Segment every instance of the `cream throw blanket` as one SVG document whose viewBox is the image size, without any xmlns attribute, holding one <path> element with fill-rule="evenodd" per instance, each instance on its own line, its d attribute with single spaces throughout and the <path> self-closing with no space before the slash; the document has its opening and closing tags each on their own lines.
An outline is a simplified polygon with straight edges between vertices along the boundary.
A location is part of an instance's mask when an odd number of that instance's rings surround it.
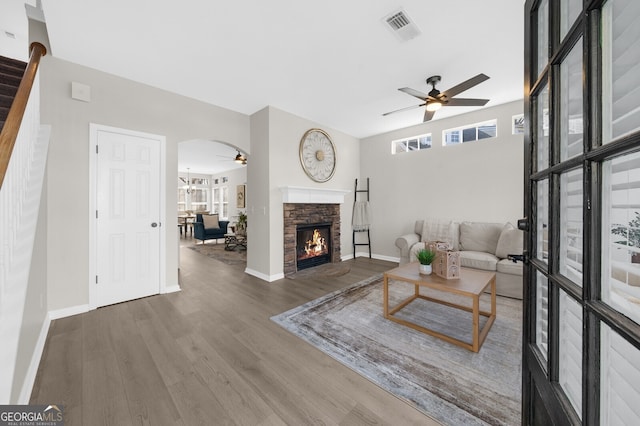
<svg viewBox="0 0 640 426">
<path fill-rule="evenodd" d="M 355 231 L 364 231 L 369 229 L 370 223 L 370 206 L 368 201 L 355 201 L 352 219 L 352 226 Z"/>
</svg>

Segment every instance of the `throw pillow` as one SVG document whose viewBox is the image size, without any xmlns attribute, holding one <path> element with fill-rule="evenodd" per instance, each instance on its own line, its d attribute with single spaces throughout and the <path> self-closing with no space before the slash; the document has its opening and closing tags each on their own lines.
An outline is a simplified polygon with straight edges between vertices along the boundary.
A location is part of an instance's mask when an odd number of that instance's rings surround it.
<svg viewBox="0 0 640 426">
<path fill-rule="evenodd" d="M 460 225 L 460 247 L 462 250 L 483 252 L 495 254 L 498 241 L 504 224 L 479 222 L 462 222 Z"/>
<path fill-rule="evenodd" d="M 440 241 L 445 241 L 449 243 L 453 246 L 454 243 L 452 222 L 450 220 L 436 219 L 425 219 L 423 223 L 423 227 L 421 235 L 421 242 Z"/>
<path fill-rule="evenodd" d="M 205 229 L 219 229 L 220 227 L 218 218 L 218 214 L 213 214 L 211 215 L 202 215 L 203 221 L 203 225 Z"/>
<path fill-rule="evenodd" d="M 499 238 L 496 250 L 496 256 L 500 258 L 507 258 L 509 254 L 514 254 L 519 255 L 523 253 L 523 232 L 517 229 L 511 224 L 507 223 L 503 229 Z"/>
</svg>

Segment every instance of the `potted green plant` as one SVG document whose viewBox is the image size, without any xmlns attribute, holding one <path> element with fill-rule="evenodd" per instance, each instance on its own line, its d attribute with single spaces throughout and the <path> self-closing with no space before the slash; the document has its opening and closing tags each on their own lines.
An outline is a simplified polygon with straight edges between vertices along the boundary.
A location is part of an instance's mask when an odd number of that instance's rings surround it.
<svg viewBox="0 0 640 426">
<path fill-rule="evenodd" d="M 635 212 L 636 216 L 635 219 L 631 220 L 627 226 L 615 224 L 611 231 L 615 235 L 625 238 L 625 241 L 617 241 L 616 243 L 632 247 L 640 248 L 640 212 Z M 631 263 L 640 263 L 640 253 L 634 252 L 631 257 Z"/>
<path fill-rule="evenodd" d="M 246 235 L 247 220 L 247 216 L 245 212 L 239 210 L 238 215 L 238 219 L 236 223 L 237 231 L 235 232 L 239 235 Z"/>
<path fill-rule="evenodd" d="M 420 264 L 419 268 L 419 272 L 424 275 L 430 275 L 432 271 L 432 267 L 431 264 L 435 258 L 437 252 L 423 248 L 416 253 L 416 256 Z"/>
</svg>

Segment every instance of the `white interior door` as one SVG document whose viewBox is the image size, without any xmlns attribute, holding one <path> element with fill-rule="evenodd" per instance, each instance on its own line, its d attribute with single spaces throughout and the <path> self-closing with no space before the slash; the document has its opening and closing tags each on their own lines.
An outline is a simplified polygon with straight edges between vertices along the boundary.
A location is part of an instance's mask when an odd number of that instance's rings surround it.
<svg viewBox="0 0 640 426">
<path fill-rule="evenodd" d="M 160 181 L 161 140 L 154 136 L 99 126 L 94 134 L 97 143 L 96 156 L 96 202 L 95 260 L 96 278 L 94 296 L 95 307 L 103 306 L 160 293 Z"/>
</svg>

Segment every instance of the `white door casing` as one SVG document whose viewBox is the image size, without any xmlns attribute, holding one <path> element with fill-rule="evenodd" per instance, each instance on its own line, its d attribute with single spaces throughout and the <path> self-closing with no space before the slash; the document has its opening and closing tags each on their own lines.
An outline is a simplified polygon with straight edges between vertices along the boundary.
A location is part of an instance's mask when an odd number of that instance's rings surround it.
<svg viewBox="0 0 640 426">
<path fill-rule="evenodd" d="M 90 309 L 164 292 L 165 286 L 163 269 L 165 233 L 163 212 L 164 200 L 164 165 L 165 138 L 161 136 L 104 126 L 90 124 L 91 154 L 91 178 L 90 235 L 91 259 L 89 283 Z"/>
</svg>

